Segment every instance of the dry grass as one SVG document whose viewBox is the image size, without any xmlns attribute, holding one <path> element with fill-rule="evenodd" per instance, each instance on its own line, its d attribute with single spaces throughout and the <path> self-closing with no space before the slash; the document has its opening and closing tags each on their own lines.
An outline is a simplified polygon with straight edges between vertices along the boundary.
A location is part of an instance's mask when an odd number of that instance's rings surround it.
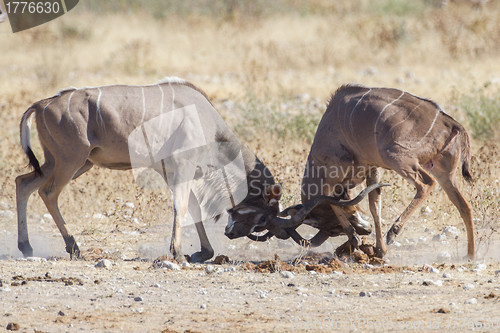
<svg viewBox="0 0 500 333">
<path fill-rule="evenodd" d="M 174 75 L 184 77 L 206 90 L 225 119 L 244 141 L 268 164 L 275 175 L 285 186 L 283 205 L 298 202 L 302 170 L 314 132 L 330 94 L 340 85 L 347 82 L 359 82 L 369 85 L 397 87 L 436 100 L 453 116 L 467 127 L 475 126 L 463 97 L 476 96 L 477 88 L 487 83 L 498 89 L 500 74 L 497 64 L 500 41 L 499 2 L 491 1 L 483 8 L 473 9 L 463 2 L 440 9 L 429 1 L 292 1 L 282 0 L 270 7 L 264 2 L 225 1 L 216 5 L 206 1 L 182 5 L 180 1 L 168 8 L 159 1 L 149 1 L 147 6 L 136 2 L 126 11 L 127 1 L 89 1 L 54 22 L 13 35 L 6 24 L 0 25 L 2 70 L 0 74 L 0 115 L 4 129 L 0 134 L 3 149 L 0 153 L 0 200 L 11 210 L 15 205 L 14 176 L 27 171 L 26 160 L 18 144 L 18 125 L 21 115 L 31 103 L 69 86 L 91 86 L 117 83 L 132 84 L 152 83 L 165 76 Z M 171 220 L 170 195 L 145 192 L 134 186 L 130 172 L 116 172 L 95 168 L 66 188 L 61 198 L 62 212 L 74 232 L 87 243 L 105 247 L 120 239 L 115 230 L 146 230 Z M 478 224 L 487 223 L 491 230 L 498 230 L 498 198 L 499 188 L 498 145 L 487 145 L 488 138 L 498 138 L 498 122 L 491 134 L 473 140 L 474 153 L 479 157 L 472 166 L 476 182 L 473 188 L 465 187 L 465 192 L 472 193 Z M 427 202 L 434 212 L 426 217 L 415 215 L 408 228 L 421 234 L 423 219 L 426 226 L 437 230 L 451 223 L 463 229 L 458 213 L 440 190 L 436 190 Z M 413 196 L 413 188 L 391 173 L 386 173 L 385 180 L 394 184 L 384 197 L 386 229 Z M 30 201 L 31 223 L 47 212 L 37 195 Z M 123 213 L 124 202 L 134 202 L 133 217 Z M 1 228 L 15 230 L 15 221 L 2 222 Z M 105 214 L 104 219 L 92 219 L 94 213 Z M 35 152 L 41 159 L 41 152 L 35 141 Z M 162 241 L 165 235 L 149 235 Z M 484 188 L 489 193 L 477 200 Z M 481 155 L 485 148 L 490 153 Z"/>
</svg>

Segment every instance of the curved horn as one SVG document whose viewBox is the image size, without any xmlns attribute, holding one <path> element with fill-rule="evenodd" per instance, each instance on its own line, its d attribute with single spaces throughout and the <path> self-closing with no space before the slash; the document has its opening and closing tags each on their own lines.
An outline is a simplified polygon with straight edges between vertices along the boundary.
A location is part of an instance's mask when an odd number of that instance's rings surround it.
<svg viewBox="0 0 500 333">
<path fill-rule="evenodd" d="M 252 234 L 247 235 L 248 238 L 254 241 L 262 242 L 266 241 L 274 236 L 274 235 L 272 232 L 268 231 L 267 233 L 261 236 L 256 235 Z"/>
<path fill-rule="evenodd" d="M 362 201 L 367 194 L 376 189 L 386 186 L 391 186 L 387 183 L 377 183 L 369 186 L 359 193 L 357 197 L 351 200 L 345 200 L 339 199 L 329 196 L 319 196 L 308 202 L 292 217 L 289 219 L 285 219 L 278 217 L 273 217 L 270 223 L 273 227 L 278 228 L 284 228 L 286 229 L 291 228 L 295 229 L 301 224 L 306 217 L 314 208 L 320 204 L 324 203 L 328 203 L 333 205 L 342 206 L 350 206 L 355 205 Z"/>
</svg>

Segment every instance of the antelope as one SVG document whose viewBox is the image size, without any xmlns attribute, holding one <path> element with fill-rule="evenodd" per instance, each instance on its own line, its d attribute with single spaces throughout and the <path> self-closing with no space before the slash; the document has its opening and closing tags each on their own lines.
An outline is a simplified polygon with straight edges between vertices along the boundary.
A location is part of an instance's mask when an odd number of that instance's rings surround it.
<svg viewBox="0 0 500 333">
<path fill-rule="evenodd" d="M 450 200 L 457 208 L 466 227 L 468 243 L 467 252 L 470 259 L 475 257 L 474 230 L 471 207 L 458 188 L 456 173 L 457 165 L 462 162 L 462 175 L 469 183 L 472 179 L 469 169 L 470 155 L 470 139 L 464 127 L 443 111 L 441 107 L 435 102 L 398 89 L 382 88 L 374 88 L 353 84 L 340 87 L 331 99 L 320 122 L 308 157 L 302 182 L 302 202 L 306 203 L 318 196 L 334 194 L 343 197 L 349 197 L 349 191 L 365 180 L 367 186 L 381 182 L 381 169 L 393 170 L 415 186 L 416 194 L 407 207 L 396 220 L 386 235 L 387 244 L 391 244 L 415 210 L 423 203 L 437 183 L 441 185 Z M 355 228 L 358 208 L 354 206 L 344 207 L 330 205 L 331 211 L 313 212 L 306 218 L 320 220 L 326 217 L 337 217 L 329 226 L 340 225 L 339 235 L 342 231 L 349 237 L 349 241 L 354 248 L 358 248 L 359 242 Z M 381 189 L 379 188 L 369 194 L 369 208 L 374 221 L 376 238 L 375 253 L 378 257 L 383 257 L 387 251 L 381 227 Z M 317 246 L 329 237 L 325 231 L 320 229 L 313 242 Z M 294 227 L 297 223 L 288 223 L 283 227 Z"/>
<path fill-rule="evenodd" d="M 191 256 L 191 261 L 202 262 L 212 257 L 214 252 L 203 226 L 203 221 L 220 218 L 225 209 L 229 212 L 229 224 L 251 222 L 257 224 L 263 215 L 265 219 L 278 213 L 281 188 L 267 168 L 235 135 L 224 122 L 204 92 L 190 83 L 178 78 L 171 77 L 152 85 L 139 86 L 117 85 L 78 89 L 74 88 L 63 90 L 54 96 L 34 103 L 23 115 L 20 124 L 21 145 L 34 171 L 16 177 L 16 192 L 18 223 L 18 247 L 24 256 L 33 256 L 33 250 L 29 241 L 27 223 L 27 205 L 30 195 L 37 190 L 65 241 L 66 250 L 71 258 L 80 256 L 80 251 L 73 235 L 67 227 L 58 207 L 58 198 L 65 185 L 89 170 L 95 165 L 110 169 L 123 170 L 141 168 L 150 168 L 164 180 L 173 193 L 174 218 L 170 250 L 177 261 L 185 261 L 181 248 L 181 229 L 183 220 L 190 218 L 195 224 L 202 249 Z M 44 164 L 40 164 L 31 148 L 30 139 L 30 117 L 35 114 L 39 140 L 45 156 Z"/>
<path fill-rule="evenodd" d="M 374 220 L 376 238 L 375 255 L 382 258 L 387 251 L 381 226 L 381 187 L 389 184 L 380 184 L 382 169 L 393 170 L 415 186 L 416 194 L 407 207 L 396 220 L 386 235 L 387 245 L 392 243 L 410 217 L 425 200 L 438 182 L 458 210 L 466 227 L 468 243 L 467 252 L 470 259 L 475 257 L 474 230 L 471 207 L 458 188 L 456 174 L 457 165 L 462 162 L 462 175 L 469 183 L 472 179 L 469 169 L 470 155 L 470 139 L 464 127 L 443 111 L 439 105 L 432 101 L 398 89 L 374 88 L 353 84 L 340 87 L 332 97 L 320 122 L 306 164 L 301 189 L 302 204 L 289 207 L 268 223 L 267 228 L 269 232 L 262 236 L 251 235 L 252 240 L 263 241 L 274 235 L 282 239 L 291 237 L 298 243 L 305 241 L 295 230 L 300 224 L 307 224 L 319 229 L 316 235 L 308 241 L 311 246 L 319 246 L 329 238 L 344 234 L 348 236 L 350 244 L 355 250 L 359 249 L 359 234 L 371 234 L 371 227 L 359 216 L 357 204 L 363 196 L 368 194 L 369 208 Z M 349 191 L 365 180 L 367 187 L 355 199 L 349 200 Z M 291 215 L 289 219 L 281 218 Z"/>
</svg>

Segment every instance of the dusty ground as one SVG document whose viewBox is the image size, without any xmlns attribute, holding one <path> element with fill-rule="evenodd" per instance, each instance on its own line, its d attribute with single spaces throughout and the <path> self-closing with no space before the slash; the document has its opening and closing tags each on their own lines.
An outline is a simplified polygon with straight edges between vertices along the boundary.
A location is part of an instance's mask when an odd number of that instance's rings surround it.
<svg viewBox="0 0 500 333">
<path fill-rule="evenodd" d="M 17 323 L 23 332 L 70 332 L 79 331 L 112 332 L 116 331 L 137 332 L 279 332 L 307 331 L 324 332 L 345 331 L 358 332 L 443 331 L 469 331 L 490 332 L 499 330 L 500 283 L 499 264 L 489 265 L 483 270 L 474 269 L 476 265 L 441 265 L 438 273 L 427 272 L 422 266 L 401 267 L 365 268 L 356 263 L 327 274 L 303 271 L 287 278 L 280 272 L 259 273 L 245 270 L 243 265 L 213 265 L 215 272 L 207 273 L 207 265 L 197 265 L 177 271 L 154 267 L 151 262 L 113 260 L 110 268 L 96 268 L 92 261 L 42 260 L 36 258 L 27 260 L 2 260 L 0 274 L 3 285 L 0 289 L 2 307 L 1 326 L 5 328 L 10 323 Z M 423 285 L 430 280 L 442 285 Z"/>
<path fill-rule="evenodd" d="M 0 249 L 0 332 L 13 322 L 24 332 L 96 331 L 206 332 L 375 331 L 500 331 L 500 234 L 500 174 L 498 129 L 483 137 L 481 132 L 494 122 L 500 89 L 500 38 L 499 3 L 494 1 L 473 8 L 464 1 L 450 1 L 450 7 L 439 8 L 426 1 L 379 0 L 367 1 L 275 1 L 277 7 L 267 7 L 260 2 L 220 2 L 229 8 L 210 8 L 216 2 L 169 1 L 173 8 L 185 3 L 193 8 L 160 16 L 165 1 L 137 2 L 130 10 L 123 0 L 102 2 L 89 0 L 57 20 L 29 31 L 12 34 L 6 22 L 0 25 Z M 466 236 L 459 214 L 439 186 L 407 224 L 396 245 L 390 247 L 385 266 L 364 266 L 360 264 L 312 266 L 318 273 L 307 272 L 305 264 L 288 267 L 269 263 L 257 273 L 251 263 L 273 260 L 275 253 L 288 263 L 298 257 L 314 265 L 303 249 L 292 242 L 274 240 L 258 244 L 246 239 L 229 241 L 222 233 L 226 220 L 206 226 L 217 255 L 228 255 L 230 264 L 193 266 L 178 271 L 155 267 L 152 260 L 168 252 L 173 214 L 170 195 L 137 188 L 131 173 L 94 168 L 65 188 L 60 198 L 61 211 L 87 259 L 69 262 L 61 237 L 37 193 L 30 199 L 28 212 L 30 237 L 36 258 L 24 260 L 18 252 L 14 177 L 27 171 L 27 160 L 19 146 L 19 119 L 29 105 L 64 88 L 116 84 L 151 84 L 170 74 L 186 78 L 206 91 L 225 120 L 284 185 L 282 208 L 299 201 L 300 182 L 311 141 L 329 95 L 346 82 L 395 87 L 436 100 L 446 111 L 464 125 L 472 135 L 472 171 L 475 183 L 460 185 L 473 207 L 477 236 L 478 260 L 465 262 Z M 383 230 L 387 230 L 414 195 L 414 188 L 389 171 L 382 179 L 394 185 L 383 191 Z M 193 226 L 186 226 L 183 237 L 184 253 L 191 254 L 200 247 Z M 483 110 L 490 109 L 489 118 L 480 112 L 471 115 L 463 100 L 469 98 Z M 345 237 L 330 240 L 316 251 L 332 253 Z M 35 155 L 43 160 L 35 129 L 31 130 Z M 102 257 L 110 259 L 110 268 L 94 267 Z M 302 226 L 301 233 L 309 238 L 315 231 Z M 269 270 L 294 270 L 293 276 Z M 368 213 L 366 202 L 361 207 Z"/>
</svg>

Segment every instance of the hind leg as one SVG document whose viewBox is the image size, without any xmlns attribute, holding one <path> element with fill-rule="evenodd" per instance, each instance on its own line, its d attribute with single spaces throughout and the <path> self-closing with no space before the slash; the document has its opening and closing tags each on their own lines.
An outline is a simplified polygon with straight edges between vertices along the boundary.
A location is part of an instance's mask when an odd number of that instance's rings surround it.
<svg viewBox="0 0 500 333">
<path fill-rule="evenodd" d="M 46 163 L 41 167 L 42 175 L 37 174 L 34 171 L 27 174 L 21 175 L 16 178 L 16 200 L 17 208 L 18 230 L 18 249 L 22 252 L 25 257 L 33 256 L 33 250 L 30 244 L 29 240 L 27 222 L 27 205 L 30 195 L 40 187 L 47 179 L 46 175 L 51 172 L 52 166 L 50 163 Z"/>
<path fill-rule="evenodd" d="M 66 250 L 70 255 L 71 258 L 75 257 L 78 258 L 80 254 L 80 251 L 73 235 L 68 229 L 64 220 L 59 210 L 58 203 L 58 199 L 61 192 L 65 185 L 69 183 L 77 171 L 81 169 L 86 162 L 86 158 L 79 161 L 73 158 L 63 159 L 56 161 L 53 171 L 48 177 L 46 181 L 39 189 L 39 193 L 61 234 L 65 242 Z"/>
<path fill-rule="evenodd" d="M 417 164 L 411 168 L 402 170 L 392 169 L 396 171 L 406 179 L 415 185 L 417 192 L 415 196 L 407 207 L 394 223 L 388 232 L 386 238 L 387 244 L 392 244 L 395 238 L 401 231 L 404 225 L 419 206 L 424 202 L 436 184 L 436 180 L 427 173 L 421 166 Z"/>
<path fill-rule="evenodd" d="M 463 196 L 458 187 L 456 179 L 456 168 L 458 161 L 456 157 L 446 153 L 441 160 L 437 162 L 432 172 L 446 193 L 448 197 L 458 210 L 464 222 L 467 231 L 468 247 L 468 258 L 475 259 L 475 236 L 472 215 L 472 209 L 468 201 Z"/>
</svg>

